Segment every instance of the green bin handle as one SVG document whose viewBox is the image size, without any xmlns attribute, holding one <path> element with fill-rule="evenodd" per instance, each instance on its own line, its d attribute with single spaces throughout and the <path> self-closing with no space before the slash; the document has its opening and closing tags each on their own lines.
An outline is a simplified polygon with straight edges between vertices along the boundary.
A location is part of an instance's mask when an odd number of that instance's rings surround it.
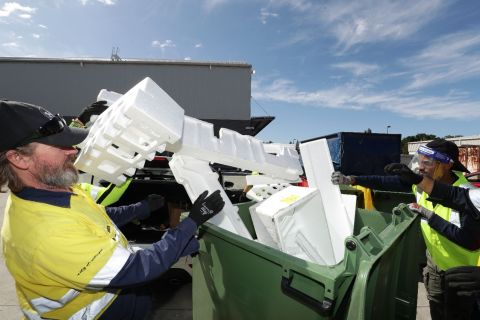
<svg viewBox="0 0 480 320">
<path fill-rule="evenodd" d="M 323 316 L 330 316 L 333 310 L 333 303 L 330 299 L 326 299 L 322 301 L 317 300 L 306 294 L 290 286 L 293 279 L 293 277 L 289 278 L 282 276 L 281 285 L 282 292 L 286 295 L 292 298 L 309 307 L 317 312 Z"/>
</svg>

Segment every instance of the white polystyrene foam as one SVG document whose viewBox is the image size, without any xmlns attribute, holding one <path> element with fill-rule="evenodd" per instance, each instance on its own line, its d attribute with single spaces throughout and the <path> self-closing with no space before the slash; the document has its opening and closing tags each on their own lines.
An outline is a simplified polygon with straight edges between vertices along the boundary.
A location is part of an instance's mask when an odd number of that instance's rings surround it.
<svg viewBox="0 0 480 320">
<path fill-rule="evenodd" d="M 186 156 L 180 156 L 175 154 L 170 161 L 169 165 L 178 183 L 182 184 L 185 188 L 189 197 L 193 203 L 200 194 L 206 190 L 210 193 L 219 190 L 222 197 L 225 202 L 225 206 L 221 212 L 208 221 L 211 223 L 217 225 L 229 231 L 240 235 L 249 239 L 253 239 L 238 214 L 238 208 L 233 205 L 226 194 L 218 180 L 218 174 L 211 170 L 208 162 L 190 157 Z"/>
<path fill-rule="evenodd" d="M 262 141 L 250 136 L 242 135 L 234 131 L 222 128 L 219 133 L 219 138 L 216 138 L 213 133 L 213 124 L 186 116 L 181 143 L 173 145 L 167 145 L 167 150 L 180 154 L 184 154 L 208 161 L 218 163 L 234 166 L 246 170 L 257 171 L 271 176 L 275 178 L 280 178 L 291 181 L 297 181 L 302 169 L 296 151 L 286 150 L 280 155 L 273 155 L 265 152 Z"/>
<path fill-rule="evenodd" d="M 306 176 L 310 187 L 317 188 L 320 192 L 323 201 L 324 211 L 326 215 L 330 233 L 331 240 L 334 250 L 336 262 L 340 262 L 344 257 L 345 247 L 344 242 L 345 238 L 353 234 L 353 226 L 351 205 L 348 213 L 343 202 L 339 186 L 331 183 L 331 175 L 334 170 L 328 146 L 326 139 L 320 139 L 314 141 L 300 144 L 300 150 L 302 159 L 305 169 Z"/>
<path fill-rule="evenodd" d="M 303 187 L 289 186 L 288 188 L 281 190 L 255 206 L 251 213 L 257 236 L 261 243 L 272 246 L 272 242 L 282 250 L 282 251 L 300 258 L 306 260 L 325 265 L 332 265 L 336 263 L 334 253 L 330 239 L 330 234 L 323 209 L 322 199 L 318 190 L 314 188 L 307 188 Z"/>
</svg>

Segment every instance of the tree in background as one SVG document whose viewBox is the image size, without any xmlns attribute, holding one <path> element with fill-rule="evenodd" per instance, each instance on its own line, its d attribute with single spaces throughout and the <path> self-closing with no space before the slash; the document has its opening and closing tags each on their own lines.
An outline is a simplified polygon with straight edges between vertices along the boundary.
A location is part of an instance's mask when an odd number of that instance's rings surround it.
<svg viewBox="0 0 480 320">
<path fill-rule="evenodd" d="M 402 139 L 401 142 L 401 153 L 404 154 L 408 154 L 408 143 L 411 142 L 419 141 L 432 140 L 436 138 L 437 138 L 437 136 L 432 134 L 420 133 L 413 136 L 408 136 Z M 446 135 L 446 136 L 442 138 L 446 139 L 460 137 L 462 137 L 462 135 Z"/>
<path fill-rule="evenodd" d="M 432 140 L 436 138 L 437 138 L 437 136 L 432 134 L 420 133 L 413 136 L 408 136 L 402 139 L 401 142 L 401 153 L 404 154 L 408 154 L 408 143 L 411 142 L 428 140 Z"/>
</svg>

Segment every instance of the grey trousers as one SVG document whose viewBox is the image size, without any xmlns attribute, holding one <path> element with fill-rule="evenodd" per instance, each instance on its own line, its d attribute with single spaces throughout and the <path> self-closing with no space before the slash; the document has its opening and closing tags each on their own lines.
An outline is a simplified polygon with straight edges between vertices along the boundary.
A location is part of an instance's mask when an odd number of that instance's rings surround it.
<svg viewBox="0 0 480 320">
<path fill-rule="evenodd" d="M 432 320 L 468 320 L 472 319 L 472 313 L 475 307 L 475 299 L 470 297 L 458 296 L 455 294 L 449 293 L 445 290 L 444 271 L 440 270 L 433 262 L 430 255 L 427 250 L 427 265 L 423 271 L 423 277 L 424 283 L 427 293 L 427 297 L 429 301 L 430 311 Z"/>
</svg>

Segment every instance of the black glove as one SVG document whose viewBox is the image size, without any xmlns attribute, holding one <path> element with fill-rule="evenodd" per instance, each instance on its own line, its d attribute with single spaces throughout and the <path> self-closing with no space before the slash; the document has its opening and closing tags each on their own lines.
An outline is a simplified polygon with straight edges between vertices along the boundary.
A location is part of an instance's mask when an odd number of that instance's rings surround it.
<svg viewBox="0 0 480 320">
<path fill-rule="evenodd" d="M 208 191 L 206 190 L 196 199 L 191 208 L 189 216 L 199 227 L 201 225 L 222 210 L 225 204 L 225 203 L 220 194 L 220 190 L 217 190 L 211 194 L 207 198 Z"/>
<path fill-rule="evenodd" d="M 97 101 L 85 108 L 83 110 L 77 118 L 85 125 L 89 122 L 92 115 L 99 115 L 105 111 L 108 108 L 107 101 L 101 100 L 102 101 Z"/>
<path fill-rule="evenodd" d="M 395 175 L 399 176 L 400 180 L 403 184 L 410 185 L 416 184 L 420 183 L 423 179 L 423 176 L 415 173 L 409 167 L 404 164 L 398 163 L 393 163 L 386 165 L 384 169 L 385 173 L 389 175 Z"/>
<path fill-rule="evenodd" d="M 155 211 L 161 208 L 165 205 L 165 199 L 163 196 L 155 194 L 151 194 L 147 196 L 148 205 L 151 213 L 152 212 Z"/>
<path fill-rule="evenodd" d="M 472 296 L 480 292 L 480 267 L 474 266 L 461 266 L 453 268 L 447 270 L 445 274 L 445 282 L 448 292 L 453 292 L 460 296 Z"/>
</svg>

